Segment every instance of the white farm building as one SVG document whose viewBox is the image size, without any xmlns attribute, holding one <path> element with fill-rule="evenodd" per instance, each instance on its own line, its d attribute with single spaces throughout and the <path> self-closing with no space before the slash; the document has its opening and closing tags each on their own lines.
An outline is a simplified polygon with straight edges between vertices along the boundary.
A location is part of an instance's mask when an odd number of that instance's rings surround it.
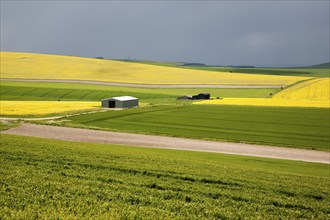
<svg viewBox="0 0 330 220">
<path fill-rule="evenodd" d="M 118 97 L 106 98 L 101 100 L 103 109 L 104 108 L 125 108 L 138 107 L 138 98 L 133 97 L 129 96 L 122 96 Z"/>
</svg>

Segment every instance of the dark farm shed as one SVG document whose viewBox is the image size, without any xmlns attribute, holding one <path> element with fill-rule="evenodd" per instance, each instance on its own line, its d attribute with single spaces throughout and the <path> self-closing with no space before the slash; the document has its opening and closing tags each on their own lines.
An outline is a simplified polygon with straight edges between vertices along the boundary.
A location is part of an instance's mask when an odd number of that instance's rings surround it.
<svg viewBox="0 0 330 220">
<path fill-rule="evenodd" d="M 102 104 L 102 107 L 109 108 L 125 108 L 138 107 L 138 98 L 133 97 L 129 96 L 123 96 L 119 97 L 115 97 L 103 99 L 101 100 Z"/>
<path fill-rule="evenodd" d="M 210 99 L 210 93 L 200 93 L 200 94 L 192 96 L 192 99 L 196 100 L 197 99 Z"/>
</svg>

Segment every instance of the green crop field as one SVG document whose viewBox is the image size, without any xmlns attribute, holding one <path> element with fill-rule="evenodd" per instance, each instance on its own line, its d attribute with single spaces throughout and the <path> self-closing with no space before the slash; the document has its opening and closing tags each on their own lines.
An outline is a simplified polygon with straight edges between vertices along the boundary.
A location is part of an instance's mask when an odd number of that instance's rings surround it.
<svg viewBox="0 0 330 220">
<path fill-rule="evenodd" d="M 269 145 L 302 147 L 305 148 L 329 151 L 330 134 L 329 109 L 309 108 L 264 107 L 244 106 L 197 106 L 193 105 L 181 106 L 175 106 L 160 106 L 136 109 L 130 109 L 119 111 L 111 111 L 80 116 L 69 117 L 67 122 L 62 122 L 69 126 L 76 126 L 100 128 L 114 130 L 155 134 L 192 138 L 254 143 Z"/>
<path fill-rule="evenodd" d="M 1 100 L 59 100 L 57 99 L 63 100 L 100 101 L 102 98 L 127 95 L 138 97 L 142 102 L 155 103 L 160 103 L 173 102 L 178 96 L 187 95 L 192 95 L 204 92 L 208 92 L 215 97 L 257 97 L 265 97 L 271 93 L 275 93 L 279 89 L 214 89 L 204 88 L 200 89 L 196 88 L 168 89 L 138 88 L 101 85 L 78 84 L 68 83 L 45 83 L 23 82 L 16 82 L 0 81 L 0 90 Z"/>
<path fill-rule="evenodd" d="M 240 219 L 330 219 L 329 165 L 322 164 L 218 154 L 120 146 L 70 142 L 6 135 L 1 135 L 0 200 L 1 207 L 0 219 L 225 219 L 229 218 Z"/>
</svg>

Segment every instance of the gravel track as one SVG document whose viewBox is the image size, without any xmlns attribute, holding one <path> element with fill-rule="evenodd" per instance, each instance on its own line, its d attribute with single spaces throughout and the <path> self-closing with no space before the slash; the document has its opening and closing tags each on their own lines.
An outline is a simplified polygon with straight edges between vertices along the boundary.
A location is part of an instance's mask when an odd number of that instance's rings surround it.
<svg viewBox="0 0 330 220">
<path fill-rule="evenodd" d="M 106 85 L 121 86 L 130 87 L 151 88 L 242 88 L 246 89 L 251 88 L 249 89 L 264 88 L 283 88 L 286 86 L 276 85 L 221 85 L 213 84 L 215 85 L 207 84 L 209 85 L 195 84 L 185 84 L 187 85 L 181 84 L 176 85 L 162 84 L 134 84 L 130 83 L 108 82 L 93 81 L 75 80 L 53 80 L 45 79 L 41 80 L 37 79 L 19 79 L 1 78 L 1 80 L 6 81 L 30 82 L 48 82 L 69 83 L 94 84 L 101 85 Z"/>
<path fill-rule="evenodd" d="M 95 143 L 114 144 L 158 148 L 186 150 L 232 154 L 253 156 L 271 158 L 275 158 L 293 160 L 330 164 L 330 152 L 326 152 L 291 148 L 265 146 L 248 144 L 211 141 L 180 138 L 161 136 L 147 135 L 127 133 L 74 128 L 40 125 L 30 124 L 26 123 L 21 126 L 0 132 L 2 133 L 45 138 L 68 141 L 91 142 Z"/>
</svg>

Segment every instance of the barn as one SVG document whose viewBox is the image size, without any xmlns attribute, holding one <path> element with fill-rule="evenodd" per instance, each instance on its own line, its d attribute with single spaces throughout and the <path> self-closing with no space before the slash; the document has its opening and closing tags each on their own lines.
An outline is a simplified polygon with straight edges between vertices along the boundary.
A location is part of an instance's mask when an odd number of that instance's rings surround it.
<svg viewBox="0 0 330 220">
<path fill-rule="evenodd" d="M 210 93 L 200 93 L 200 94 L 192 96 L 193 101 L 194 100 L 201 99 L 210 99 Z"/>
<path fill-rule="evenodd" d="M 129 96 L 122 96 L 118 97 L 106 98 L 101 100 L 102 106 L 104 108 L 125 108 L 138 107 L 138 98 L 133 97 Z"/>
</svg>

